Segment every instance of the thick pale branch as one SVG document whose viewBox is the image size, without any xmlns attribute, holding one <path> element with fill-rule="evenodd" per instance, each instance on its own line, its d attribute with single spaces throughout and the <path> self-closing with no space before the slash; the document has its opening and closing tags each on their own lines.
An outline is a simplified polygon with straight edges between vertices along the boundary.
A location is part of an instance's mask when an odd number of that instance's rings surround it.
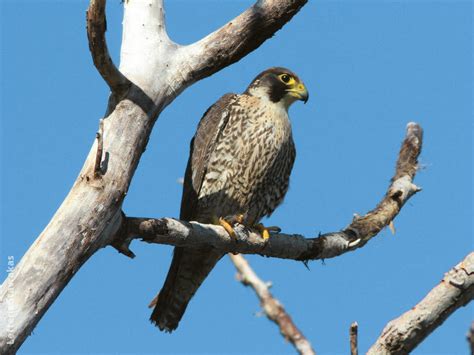
<svg viewBox="0 0 474 355">
<path fill-rule="evenodd" d="M 245 286 L 249 286 L 253 288 L 259 299 L 262 308 L 269 319 L 278 325 L 281 333 L 285 339 L 289 340 L 299 353 L 303 355 L 313 355 L 316 353 L 312 348 L 310 343 L 292 321 L 291 317 L 287 314 L 284 308 L 277 299 L 275 299 L 269 290 L 269 286 L 259 278 L 242 255 L 238 255 L 228 254 L 234 264 L 238 272 L 237 277 Z"/>
<path fill-rule="evenodd" d="M 105 35 L 107 25 L 106 24 L 105 10 L 106 0 L 91 0 L 86 15 L 88 41 L 94 64 L 97 69 L 112 91 L 120 97 L 128 87 L 130 83 L 114 64 L 109 54 L 106 42 Z"/>
<path fill-rule="evenodd" d="M 395 218 L 406 201 L 414 194 L 420 190 L 412 181 L 417 170 L 417 159 L 421 151 L 422 141 L 422 129 L 417 123 L 408 123 L 407 128 L 407 133 L 401 148 L 394 177 L 385 196 L 375 209 L 363 216 L 354 218 L 351 224 L 340 232 L 328 233 L 315 238 L 306 238 L 300 235 L 274 234 L 269 241 L 264 242 L 259 234 L 240 225 L 236 226 L 237 243 L 231 239 L 223 228 L 219 226 L 200 224 L 196 222 L 185 222 L 167 218 L 157 219 L 135 218 L 126 218 L 126 231 L 122 230 L 122 243 L 116 242 L 114 246 L 121 245 L 119 249 L 127 251 L 131 238 L 138 237 L 147 242 L 173 245 L 177 246 L 200 247 L 206 245 L 210 245 L 225 252 L 249 254 L 258 254 L 273 257 L 301 260 L 310 260 L 331 258 L 361 247 L 377 234 Z"/>
<path fill-rule="evenodd" d="M 236 62 L 258 47 L 266 40 L 271 37 L 303 7 L 307 2 L 307 0 L 259 0 L 254 5 L 219 29 L 201 40 L 184 48 L 188 55 L 186 61 L 187 66 L 191 68 L 186 79 L 193 82 L 211 75 L 221 68 Z"/>
<path fill-rule="evenodd" d="M 166 97 L 168 105 L 188 84 L 175 79 L 175 75 L 182 75 L 181 71 L 189 69 L 183 67 L 181 63 L 184 59 L 178 55 L 179 46 L 170 40 L 166 31 L 164 7 L 163 0 L 134 0 L 124 2 L 123 34 L 122 38 L 120 71 L 147 95 L 159 106 L 160 102 Z M 171 85 L 173 89 L 169 90 Z"/>
<path fill-rule="evenodd" d="M 423 300 L 414 307 L 400 317 L 389 322 L 376 342 L 369 350 L 368 354 L 378 355 L 389 354 L 393 355 L 400 354 L 408 354 L 428 336 L 432 331 L 438 327 L 455 311 L 459 308 L 468 304 L 474 297 L 474 252 L 468 255 L 464 260 L 448 272 L 437 286 L 431 290 Z"/>
</svg>

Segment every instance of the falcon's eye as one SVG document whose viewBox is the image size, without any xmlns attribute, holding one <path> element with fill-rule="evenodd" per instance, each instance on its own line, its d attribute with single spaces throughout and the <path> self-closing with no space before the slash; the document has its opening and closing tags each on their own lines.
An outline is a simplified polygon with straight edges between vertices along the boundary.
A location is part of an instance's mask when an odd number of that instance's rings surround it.
<svg viewBox="0 0 474 355">
<path fill-rule="evenodd" d="M 285 83 L 289 83 L 291 78 L 290 75 L 286 74 L 284 74 L 280 75 L 281 82 L 282 80 Z"/>
</svg>

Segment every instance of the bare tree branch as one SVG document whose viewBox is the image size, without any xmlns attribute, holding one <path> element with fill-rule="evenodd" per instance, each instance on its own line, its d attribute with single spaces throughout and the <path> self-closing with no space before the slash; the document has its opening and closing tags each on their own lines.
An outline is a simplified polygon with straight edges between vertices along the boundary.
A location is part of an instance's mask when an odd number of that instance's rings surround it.
<svg viewBox="0 0 474 355">
<path fill-rule="evenodd" d="M 432 331 L 438 327 L 455 311 L 459 308 L 468 304 L 474 297 L 474 252 L 472 252 L 466 258 L 447 273 L 438 285 L 429 292 L 425 298 L 414 307 L 404 314 L 388 323 L 375 343 L 369 350 L 367 354 L 372 355 L 395 354 L 408 354 L 426 338 Z"/>
<path fill-rule="evenodd" d="M 239 60 L 247 54 L 260 46 L 265 40 L 269 38 L 296 14 L 307 2 L 307 0 L 260 0 L 240 15 L 229 22 L 218 30 L 192 45 L 188 46 L 189 59 L 196 57 L 200 58 L 199 63 L 188 62 L 192 69 L 189 73 L 189 81 L 198 80 L 213 74 L 216 70 L 216 63 L 224 59 L 227 66 Z"/>
<path fill-rule="evenodd" d="M 238 272 L 238 280 L 242 282 L 243 285 L 252 287 L 260 300 L 260 304 L 268 319 L 274 322 L 278 326 L 283 337 L 291 342 L 300 355 L 313 355 L 316 353 L 312 348 L 310 343 L 296 326 L 279 301 L 275 299 L 269 290 L 269 286 L 259 278 L 250 266 L 246 259 L 241 255 L 228 254 L 234 264 Z"/>
<path fill-rule="evenodd" d="M 106 42 L 105 35 L 107 25 L 106 24 L 105 10 L 106 0 L 91 0 L 89 7 L 86 13 L 87 27 L 87 32 L 90 52 L 91 52 L 94 64 L 102 77 L 110 87 L 111 91 L 120 97 L 130 84 L 130 83 L 114 64 L 109 54 Z"/>
<path fill-rule="evenodd" d="M 358 355 L 358 324 L 359 323 L 355 322 L 351 324 L 349 334 L 350 332 L 350 349 L 351 355 Z"/>
<path fill-rule="evenodd" d="M 257 47 L 255 43 L 271 37 L 273 33 L 287 22 L 295 12 L 295 4 L 303 5 L 307 0 L 275 0 L 258 2 L 259 11 L 266 14 L 267 26 L 263 37 L 249 22 L 236 21 L 232 32 L 227 33 L 228 38 L 219 45 L 219 56 L 211 62 L 205 58 L 200 59 L 199 54 L 205 52 L 204 45 L 179 46 L 171 41 L 166 33 L 162 0 L 134 0 L 124 2 L 123 40 L 121 51 L 120 72 L 113 64 L 108 53 L 105 40 L 105 0 L 90 0 L 90 6 L 87 16 L 90 47 L 96 67 L 116 96 L 109 108 L 104 123 L 102 146 L 104 155 L 100 180 L 94 177 L 99 141 L 95 139 L 81 171 L 71 190 L 49 223 L 0 287 L 0 354 L 14 354 L 67 284 L 83 264 L 99 249 L 112 243 L 122 223 L 121 207 L 142 154 L 146 146 L 154 124 L 160 113 L 179 93 L 199 79 L 212 74 L 241 58 Z M 130 81 L 130 87 L 122 92 L 123 77 Z M 201 67 L 207 67 L 197 76 L 189 73 Z M 241 49 L 237 51 L 234 46 L 238 41 Z M 11 321 L 5 314 L 15 314 Z M 250 33 L 244 37 L 238 37 L 242 33 Z M 291 16 L 281 16 L 289 12 Z"/>
<path fill-rule="evenodd" d="M 191 247 L 199 247 L 210 245 L 225 252 L 249 254 L 257 254 L 274 257 L 298 260 L 311 260 L 331 258 L 362 247 L 394 219 L 406 201 L 414 194 L 420 190 L 412 181 L 417 170 L 417 159 L 421 151 L 422 143 L 422 129 L 417 123 L 408 123 L 407 128 L 407 134 L 402 144 L 397 163 L 395 174 L 385 196 L 375 209 L 363 216 L 356 216 L 350 225 L 341 231 L 324 234 L 316 238 L 306 238 L 300 235 L 274 234 L 268 241 L 264 241 L 259 234 L 240 225 L 236 225 L 237 244 L 221 226 L 205 225 L 195 222 L 186 222 L 168 218 L 155 219 L 139 218 L 127 218 L 125 227 L 126 231 L 122 231 L 122 242 L 115 241 L 124 250 L 128 250 L 128 246 L 132 238 L 137 237 L 146 242 Z"/>
</svg>

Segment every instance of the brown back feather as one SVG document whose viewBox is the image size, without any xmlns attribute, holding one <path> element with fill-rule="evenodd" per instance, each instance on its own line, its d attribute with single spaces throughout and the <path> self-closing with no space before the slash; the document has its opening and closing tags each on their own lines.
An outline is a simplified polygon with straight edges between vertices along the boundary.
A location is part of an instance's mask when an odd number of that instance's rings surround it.
<svg viewBox="0 0 474 355">
<path fill-rule="evenodd" d="M 171 332 L 177 327 L 191 298 L 222 255 L 209 248 L 203 249 L 195 249 L 176 247 L 174 250 L 173 259 L 165 283 L 157 298 L 155 307 L 150 319 L 154 323 L 162 330 Z M 234 94 L 226 94 L 207 110 L 200 121 L 195 135 L 190 144 L 190 154 L 185 174 L 180 214 L 180 219 L 189 221 L 194 220 L 198 214 L 197 203 L 199 195 L 207 169 L 207 164 L 222 131 L 228 122 L 230 106 L 238 96 Z"/>
</svg>

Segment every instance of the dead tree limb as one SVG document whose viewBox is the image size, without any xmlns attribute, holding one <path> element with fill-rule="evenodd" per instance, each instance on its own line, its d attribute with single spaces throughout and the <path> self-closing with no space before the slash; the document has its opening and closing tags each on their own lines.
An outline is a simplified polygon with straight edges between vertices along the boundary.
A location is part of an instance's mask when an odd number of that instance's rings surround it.
<svg viewBox="0 0 474 355">
<path fill-rule="evenodd" d="M 353 322 L 350 327 L 349 331 L 350 339 L 350 354 L 353 355 L 358 355 L 358 324 L 357 322 Z"/>
<path fill-rule="evenodd" d="M 362 247 L 392 221 L 397 215 L 406 201 L 420 189 L 412 182 L 418 167 L 418 159 L 422 146 L 422 129 L 417 123 L 408 123 L 407 132 L 401 148 L 396 166 L 396 171 L 386 194 L 377 207 L 363 216 L 354 217 L 352 223 L 341 231 L 324 234 L 314 238 L 306 238 L 300 235 L 274 234 L 266 243 L 258 233 L 239 225 L 235 227 L 237 242 L 231 239 L 226 231 L 221 226 L 206 225 L 195 222 L 186 222 L 168 218 L 155 219 L 143 218 L 126 218 L 122 233 L 122 242 L 116 241 L 116 247 L 125 254 L 133 255 L 128 247 L 132 238 L 141 238 L 144 242 L 191 247 L 199 247 L 210 245 L 225 252 L 248 254 L 258 254 L 266 256 L 298 260 L 302 261 L 331 258 Z"/>
<path fill-rule="evenodd" d="M 269 290 L 269 286 L 259 278 L 250 266 L 246 259 L 241 255 L 228 254 L 237 270 L 237 278 L 243 285 L 252 287 L 260 301 L 260 304 L 266 316 L 278 326 L 281 334 L 287 340 L 295 347 L 299 354 L 306 355 L 314 355 L 315 353 L 310 343 L 302 333 L 296 326 L 287 312 L 279 301 L 275 299 Z"/>
<path fill-rule="evenodd" d="M 447 273 L 438 285 L 429 292 L 426 297 L 410 310 L 399 317 L 389 322 L 375 343 L 369 350 L 367 354 L 372 355 L 395 354 L 408 354 L 428 336 L 432 331 L 438 327 L 455 311 L 459 308 L 468 304 L 474 297 L 474 252 L 472 252 L 466 258 Z"/>
<path fill-rule="evenodd" d="M 53 302 L 78 270 L 98 249 L 110 244 L 122 223 L 121 207 L 142 153 L 146 146 L 155 121 L 163 109 L 169 104 L 186 88 L 198 80 L 208 76 L 237 61 L 255 49 L 280 29 L 308 0 L 261 0 L 242 14 L 200 42 L 186 46 L 181 46 L 171 41 L 166 32 L 163 7 L 163 0 L 136 0 L 124 2 L 123 37 L 119 72 L 114 66 L 105 47 L 105 0 L 91 0 L 87 17 L 90 46 L 94 61 L 99 71 L 113 91 L 120 91 L 123 75 L 131 85 L 109 107 L 104 123 L 102 144 L 105 159 L 99 180 L 93 178 L 99 140 L 95 139 L 81 171 L 68 195 L 49 223 L 2 285 L 0 289 L 0 354 L 14 354 Z"/>
<path fill-rule="evenodd" d="M 211 75 L 216 72 L 217 64 L 224 60 L 227 66 L 237 61 L 249 52 L 257 48 L 268 38 L 269 38 L 297 13 L 307 0 L 302 1 L 288 0 L 283 1 L 271 0 L 260 0 L 236 18 L 201 40 L 193 44 L 188 47 L 190 63 L 192 70 L 188 72 L 189 77 L 188 80 L 196 81 Z M 198 65 L 194 64 L 194 57 L 198 55 L 199 61 Z"/>
<path fill-rule="evenodd" d="M 110 57 L 105 37 L 105 33 L 107 29 L 105 10 L 106 0 L 91 0 L 89 7 L 86 13 L 87 28 L 87 32 L 89 47 L 92 57 L 95 66 L 102 77 L 106 81 L 112 92 L 120 96 L 131 84 L 117 68 Z"/>
</svg>

